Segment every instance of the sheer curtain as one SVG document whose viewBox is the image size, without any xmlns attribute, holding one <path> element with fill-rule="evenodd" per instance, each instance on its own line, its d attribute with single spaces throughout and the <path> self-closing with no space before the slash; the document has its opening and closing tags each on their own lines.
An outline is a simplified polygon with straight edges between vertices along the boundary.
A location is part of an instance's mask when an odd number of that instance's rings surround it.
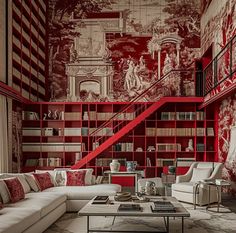
<svg viewBox="0 0 236 233">
<path fill-rule="evenodd" d="M 8 123 L 7 116 L 7 110 L 6 97 L 0 95 L 0 172 L 8 172 L 8 133 L 8 126 L 7 121 Z"/>
</svg>

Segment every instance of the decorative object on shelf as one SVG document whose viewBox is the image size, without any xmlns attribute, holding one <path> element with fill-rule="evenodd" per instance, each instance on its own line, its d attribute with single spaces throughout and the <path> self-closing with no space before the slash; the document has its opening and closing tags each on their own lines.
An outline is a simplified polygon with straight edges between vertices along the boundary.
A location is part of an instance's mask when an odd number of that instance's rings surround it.
<svg viewBox="0 0 236 233">
<path fill-rule="evenodd" d="M 136 150 L 136 152 L 143 152 L 143 151 L 142 147 L 137 147 Z"/>
<path fill-rule="evenodd" d="M 53 117 L 54 120 L 58 119 L 59 117 L 57 108 L 54 112 Z"/>
<path fill-rule="evenodd" d="M 83 120 L 88 120 L 88 113 L 89 112 L 85 111 L 83 116 Z"/>
<path fill-rule="evenodd" d="M 114 158 L 110 164 L 110 168 L 111 172 L 118 172 L 120 168 L 120 164 L 118 160 L 115 159 Z"/>
<path fill-rule="evenodd" d="M 61 111 L 59 115 L 59 119 L 62 120 L 66 119 L 65 118 L 65 114 L 64 111 Z"/>
<path fill-rule="evenodd" d="M 47 118 L 47 114 L 45 112 L 44 115 L 43 120 L 46 120 Z"/>
<path fill-rule="evenodd" d="M 145 194 L 148 195 L 156 195 L 156 191 L 155 184 L 153 181 L 146 181 L 145 188 Z"/>
<path fill-rule="evenodd" d="M 48 116 L 47 114 L 49 120 L 50 119 L 52 118 L 52 111 L 50 110 L 48 110 Z"/>
<path fill-rule="evenodd" d="M 188 146 L 186 149 L 186 152 L 189 152 L 194 151 L 193 144 L 193 139 L 189 139 Z"/>
<path fill-rule="evenodd" d="M 153 146 L 148 146 L 147 150 L 148 152 L 152 152 L 155 151 L 155 147 Z"/>
<path fill-rule="evenodd" d="M 137 163 L 136 161 L 127 161 L 126 164 L 126 168 L 128 172 L 130 172 L 135 171 L 135 170 Z"/>
<path fill-rule="evenodd" d="M 176 168 L 175 166 L 168 166 L 168 173 L 171 174 L 175 174 Z"/>
</svg>

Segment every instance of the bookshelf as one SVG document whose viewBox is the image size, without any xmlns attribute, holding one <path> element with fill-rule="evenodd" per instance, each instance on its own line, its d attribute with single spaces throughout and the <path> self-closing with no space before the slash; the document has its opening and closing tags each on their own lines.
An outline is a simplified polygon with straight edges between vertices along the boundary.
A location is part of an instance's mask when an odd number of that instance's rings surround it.
<svg viewBox="0 0 236 233">
<path fill-rule="evenodd" d="M 153 113 L 147 118 L 113 145 L 105 150 L 102 154 L 90 162 L 85 166 L 94 168 L 96 175 L 102 175 L 104 170 L 109 170 L 109 164 L 114 157 L 119 160 L 123 169 L 127 161 L 136 161 L 138 170 L 145 170 L 145 177 L 151 177 L 160 176 L 168 165 L 175 165 L 177 160 L 179 164 L 178 170 L 181 174 L 181 167 L 186 167 L 190 165 L 192 161 L 214 161 L 217 157 L 217 141 L 215 135 L 217 135 L 216 122 L 216 115 L 213 108 L 203 109 L 199 112 L 197 103 L 168 103 Z M 27 171 L 39 168 L 69 167 L 77 161 L 99 146 L 92 141 L 91 133 L 114 114 L 124 107 L 128 103 L 72 103 L 40 102 L 33 105 L 25 105 L 23 113 L 23 165 L 22 169 Z M 108 138 L 114 134 L 113 128 L 119 121 L 132 121 L 135 117 L 134 111 L 122 115 L 101 131 L 98 137 L 104 135 Z M 189 140 L 193 148 L 189 148 Z"/>
<path fill-rule="evenodd" d="M 47 16 L 46 7 L 46 1 L 42 0 L 37 0 L 37 5 L 34 1 L 24 0 L 10 0 L 9 5 L 11 18 L 12 36 L 12 44 L 11 48 L 12 56 L 12 87 L 24 97 L 32 101 L 41 101 L 45 100 L 46 92 L 45 86 L 46 82 L 46 52 L 47 54 L 46 45 L 46 14 Z"/>
</svg>

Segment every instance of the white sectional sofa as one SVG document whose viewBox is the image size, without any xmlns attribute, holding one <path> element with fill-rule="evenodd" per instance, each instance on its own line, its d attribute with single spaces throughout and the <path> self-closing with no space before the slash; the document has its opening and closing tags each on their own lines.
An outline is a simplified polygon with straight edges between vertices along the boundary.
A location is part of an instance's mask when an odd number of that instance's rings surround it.
<svg viewBox="0 0 236 233">
<path fill-rule="evenodd" d="M 115 195 L 116 193 L 121 191 L 121 186 L 114 184 L 94 184 L 96 185 L 80 186 L 57 186 L 46 189 L 41 192 L 35 192 L 31 190 L 27 193 L 25 193 L 25 199 L 19 201 L 15 203 L 10 203 L 4 204 L 4 208 L 0 210 L 0 232 L 3 233 L 22 233 L 20 232 L 29 233 L 39 233 L 45 230 L 54 222 L 60 217 L 67 211 L 73 212 L 77 211 L 82 207 L 92 198 L 97 195 Z M 4 174 L 4 178 L 8 175 Z M 10 174 L 8 176 L 15 176 Z M 25 191 L 29 190 L 24 188 Z"/>
</svg>

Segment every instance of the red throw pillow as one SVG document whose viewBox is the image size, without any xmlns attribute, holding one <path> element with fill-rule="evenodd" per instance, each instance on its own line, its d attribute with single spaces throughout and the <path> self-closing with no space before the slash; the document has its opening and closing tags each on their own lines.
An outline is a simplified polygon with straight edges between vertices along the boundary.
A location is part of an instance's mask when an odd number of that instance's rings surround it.
<svg viewBox="0 0 236 233">
<path fill-rule="evenodd" d="M 85 178 L 86 170 L 81 170 L 83 171 L 66 171 L 67 177 L 67 181 L 66 185 L 69 186 L 84 186 L 85 184 Z"/>
<path fill-rule="evenodd" d="M 39 187 L 40 191 L 42 191 L 48 188 L 53 187 L 54 187 L 54 186 L 51 179 L 50 174 L 47 172 L 43 173 L 33 173 L 34 179 L 35 177 L 36 182 Z"/>
<path fill-rule="evenodd" d="M 24 190 L 21 183 L 20 182 L 18 178 L 15 177 L 13 178 L 4 179 L 4 181 L 7 187 L 9 192 L 10 200 L 13 204 L 14 203 L 20 200 L 25 198 L 25 195 Z"/>
</svg>

